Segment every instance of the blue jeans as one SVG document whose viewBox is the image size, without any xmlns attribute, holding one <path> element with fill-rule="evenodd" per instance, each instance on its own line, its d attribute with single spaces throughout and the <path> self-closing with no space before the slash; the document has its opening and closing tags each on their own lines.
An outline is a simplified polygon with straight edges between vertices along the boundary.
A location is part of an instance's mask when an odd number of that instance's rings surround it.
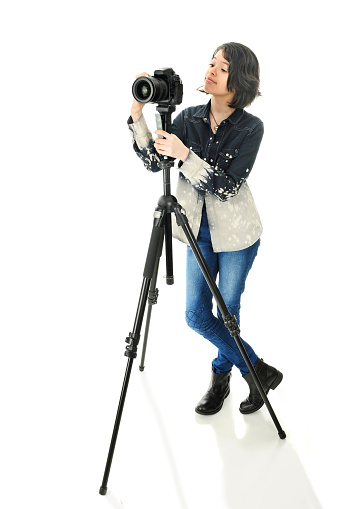
<svg viewBox="0 0 339 509">
<path fill-rule="evenodd" d="M 212 370 L 217 373 L 224 373 L 232 369 L 233 364 L 240 369 L 241 375 L 247 375 L 249 371 L 235 341 L 230 334 L 223 321 L 219 309 L 217 311 L 217 318 L 212 311 L 212 294 L 190 247 L 188 245 L 187 252 L 186 291 L 186 321 L 189 326 L 208 340 L 218 348 L 218 356 L 212 361 Z M 236 316 L 239 325 L 240 300 L 245 287 L 245 281 L 258 251 L 260 239 L 250 247 L 239 251 L 215 253 L 213 251 L 206 211 L 204 206 L 198 240 L 198 244 L 214 278 L 219 274 L 219 290 L 231 314 Z M 242 340 L 244 346 L 253 365 L 257 363 L 258 357 L 249 344 Z"/>
</svg>

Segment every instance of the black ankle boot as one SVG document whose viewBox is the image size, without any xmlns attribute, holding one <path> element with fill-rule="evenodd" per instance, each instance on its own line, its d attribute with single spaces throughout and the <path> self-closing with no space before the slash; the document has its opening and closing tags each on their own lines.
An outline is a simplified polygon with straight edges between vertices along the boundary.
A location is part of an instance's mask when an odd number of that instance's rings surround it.
<svg viewBox="0 0 339 509">
<path fill-rule="evenodd" d="M 229 395 L 230 391 L 230 387 L 231 371 L 226 373 L 218 374 L 212 371 L 212 375 L 210 385 L 206 393 L 200 401 L 194 410 L 199 414 L 206 415 L 211 415 L 217 413 L 222 407 L 225 398 Z"/>
<path fill-rule="evenodd" d="M 275 389 L 279 385 L 283 378 L 283 374 L 273 367 L 264 363 L 262 359 L 259 359 L 255 367 L 255 372 L 256 372 L 266 394 L 268 393 L 270 389 Z M 250 388 L 250 393 L 247 399 L 242 402 L 239 409 L 241 413 L 246 414 L 252 413 L 258 410 L 263 406 L 264 402 L 254 382 L 250 373 L 243 376 Z"/>
</svg>

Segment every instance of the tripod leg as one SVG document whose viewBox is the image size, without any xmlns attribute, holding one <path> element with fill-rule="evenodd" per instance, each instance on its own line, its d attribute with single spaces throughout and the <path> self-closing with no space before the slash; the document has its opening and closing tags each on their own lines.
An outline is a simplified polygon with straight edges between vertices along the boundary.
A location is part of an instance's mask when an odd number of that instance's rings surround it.
<svg viewBox="0 0 339 509">
<path fill-rule="evenodd" d="M 129 358 L 127 366 L 124 381 L 116 417 L 115 425 L 113 431 L 110 447 L 107 460 L 104 474 L 102 484 L 99 491 L 100 495 L 106 495 L 107 491 L 107 486 L 110 470 L 114 452 L 119 429 L 121 419 L 125 401 L 128 386 L 132 368 L 133 362 L 133 358 Z"/>
<path fill-rule="evenodd" d="M 150 323 L 153 305 L 157 304 L 158 293 L 158 289 L 156 288 L 156 284 L 161 253 L 162 243 L 159 246 L 160 250 L 160 254 L 157 258 L 153 275 L 150 287 L 148 299 L 148 308 L 146 320 L 144 336 L 142 353 L 141 358 L 139 369 L 140 371 L 144 371 L 145 365 L 144 366 L 147 345 L 149 330 Z"/>
<path fill-rule="evenodd" d="M 267 408 L 278 431 L 279 437 L 282 439 L 286 438 L 286 434 L 281 427 L 259 379 L 250 360 L 239 335 L 240 331 L 239 327 L 237 324 L 236 317 L 231 315 L 226 305 L 204 258 L 197 242 L 190 227 L 186 216 L 183 212 L 179 204 L 174 206 L 174 210 L 178 225 L 182 227 L 187 239 L 199 265 L 209 287 L 214 297 L 222 315 L 224 322 L 235 341 L 250 372 L 257 388 Z"/>
<path fill-rule="evenodd" d="M 163 246 L 163 242 L 160 242 L 159 244 L 156 262 L 150 288 L 148 302 L 149 303 L 146 321 L 142 354 L 139 369 L 140 371 L 144 371 L 144 366 L 150 323 L 153 305 L 157 303 L 158 293 L 158 289 L 156 288 L 156 284 L 160 259 L 162 254 Z M 164 220 L 164 233 L 166 252 L 166 283 L 171 286 L 174 282 L 173 271 L 172 237 L 172 232 L 171 213 L 167 211 Z M 163 208 L 167 208 L 165 204 Z"/>
<path fill-rule="evenodd" d="M 144 271 L 144 277 L 141 290 L 133 329 L 126 341 L 128 344 L 124 355 L 128 357 L 128 362 L 124 379 L 113 431 L 108 455 L 102 483 L 99 492 L 102 496 L 107 493 L 107 485 L 119 429 L 130 377 L 134 358 L 137 356 L 137 349 L 140 338 L 140 334 L 150 286 L 151 280 L 153 276 L 157 255 L 159 252 L 159 246 L 163 244 L 164 230 L 162 226 L 162 214 L 160 219 L 155 220 L 153 228 L 147 256 Z"/>
<path fill-rule="evenodd" d="M 165 220 L 165 237 L 166 259 L 166 284 L 170 285 L 174 284 L 173 267 L 173 261 L 172 238 L 172 229 L 171 214 L 167 212 Z"/>
</svg>

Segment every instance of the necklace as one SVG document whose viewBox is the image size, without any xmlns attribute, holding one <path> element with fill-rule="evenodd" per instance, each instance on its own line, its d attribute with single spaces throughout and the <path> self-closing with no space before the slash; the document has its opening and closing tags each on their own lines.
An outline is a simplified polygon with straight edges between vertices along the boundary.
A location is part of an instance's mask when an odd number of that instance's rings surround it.
<svg viewBox="0 0 339 509">
<path fill-rule="evenodd" d="M 216 125 L 215 125 L 214 129 L 215 129 L 216 132 L 217 130 L 220 125 L 221 124 L 218 124 L 215 118 L 211 109 L 210 108 L 210 112 Z"/>
</svg>

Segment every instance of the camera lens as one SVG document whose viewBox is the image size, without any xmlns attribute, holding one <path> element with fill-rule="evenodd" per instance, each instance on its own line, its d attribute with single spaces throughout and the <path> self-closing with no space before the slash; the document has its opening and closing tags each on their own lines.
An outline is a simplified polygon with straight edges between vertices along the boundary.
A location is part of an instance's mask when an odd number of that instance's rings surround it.
<svg viewBox="0 0 339 509">
<path fill-rule="evenodd" d="M 146 85 L 142 85 L 140 88 L 140 95 L 142 98 L 146 98 L 149 97 L 150 93 L 150 87 Z"/>
<path fill-rule="evenodd" d="M 159 80 L 155 78 L 151 77 L 141 77 L 137 78 L 133 84 L 132 91 L 134 97 L 137 101 L 141 103 L 154 102 L 160 102 L 168 97 L 168 89 L 167 85 L 163 80 Z"/>
</svg>

